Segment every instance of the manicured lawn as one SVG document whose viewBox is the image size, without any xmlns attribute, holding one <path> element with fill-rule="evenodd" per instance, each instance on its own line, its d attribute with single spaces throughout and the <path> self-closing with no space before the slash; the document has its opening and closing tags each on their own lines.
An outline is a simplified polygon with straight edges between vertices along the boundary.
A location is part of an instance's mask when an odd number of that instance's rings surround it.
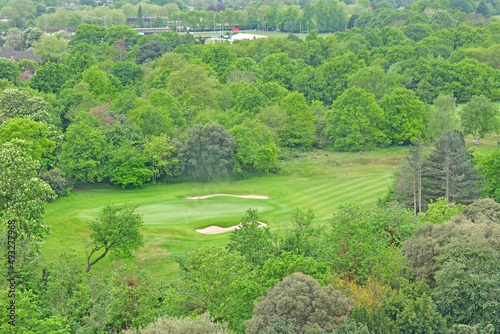
<svg viewBox="0 0 500 334">
<path fill-rule="evenodd" d="M 42 254 L 47 261 L 70 249 L 74 250 L 83 267 L 85 263 L 85 244 L 90 233 L 85 221 L 94 218 L 105 204 L 133 203 L 140 205 L 138 211 L 144 215 L 145 227 L 143 231 L 146 245 L 138 251 L 136 259 L 131 261 L 138 266 L 152 271 L 155 276 L 167 280 L 176 278 L 178 267 L 173 256 L 207 243 L 223 246 L 227 243 L 230 232 L 216 235 L 203 235 L 194 230 L 215 224 L 225 227 L 237 224 L 248 208 L 259 209 L 259 219 L 273 229 L 279 229 L 289 224 L 291 212 L 296 208 L 313 208 L 319 222 L 330 217 L 338 205 L 349 202 L 372 204 L 385 195 L 392 180 L 392 173 L 407 148 L 396 148 L 362 154 L 356 153 L 338 153 L 323 151 L 314 151 L 282 163 L 281 175 L 270 175 L 239 181 L 225 182 L 169 184 L 160 184 L 131 189 L 111 188 L 101 188 L 78 190 L 67 196 L 47 205 L 46 222 L 52 226 L 52 232 L 42 246 Z M 195 200 L 184 199 L 188 196 L 200 196 L 216 193 L 248 195 L 249 194 L 269 196 L 269 199 L 250 199 L 230 197 L 217 197 Z M 97 270 L 103 270 L 114 262 L 111 258 L 106 258 L 93 267 Z"/>
<path fill-rule="evenodd" d="M 239 181 L 202 183 L 159 184 L 129 189 L 98 187 L 75 191 L 70 195 L 47 205 L 46 222 L 52 226 L 52 232 L 42 246 L 42 255 L 48 262 L 72 249 L 85 268 L 85 245 L 90 233 L 86 221 L 95 217 L 105 204 L 135 203 L 139 205 L 138 211 L 143 214 L 145 223 L 143 231 L 146 245 L 138 251 L 135 259 L 129 261 L 141 268 L 146 268 L 159 278 L 166 280 L 176 279 L 179 269 L 174 258 L 187 250 L 205 244 L 224 246 L 231 232 L 214 235 L 199 234 L 195 229 L 216 225 L 227 227 L 237 224 L 248 208 L 258 209 L 260 221 L 265 222 L 271 229 L 283 231 L 283 227 L 290 224 L 291 213 L 295 208 L 314 209 L 317 224 L 328 219 L 340 204 L 352 202 L 374 205 L 378 199 L 386 194 L 396 168 L 408 151 L 408 147 L 394 147 L 370 152 L 343 153 L 320 150 L 304 153 L 289 152 L 288 159 L 280 163 L 281 169 L 279 175 L 267 175 Z M 481 155 L 493 150 L 500 137 L 495 135 L 486 137 L 478 147 L 471 138 L 467 137 L 467 143 Z M 218 193 L 246 195 L 265 195 L 270 199 L 250 199 L 230 197 L 214 197 L 196 200 L 185 199 L 189 196 L 201 196 Z M 110 256 L 96 264 L 93 270 L 104 270 L 114 263 Z"/>
</svg>

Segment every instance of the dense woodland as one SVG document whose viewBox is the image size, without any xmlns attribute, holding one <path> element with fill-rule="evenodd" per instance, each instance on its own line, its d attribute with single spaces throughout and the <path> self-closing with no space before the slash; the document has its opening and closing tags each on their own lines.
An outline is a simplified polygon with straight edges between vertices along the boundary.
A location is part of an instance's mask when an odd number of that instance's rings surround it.
<svg viewBox="0 0 500 334">
<path fill-rule="evenodd" d="M 0 333 L 398 333 L 500 333 L 500 146 L 485 155 L 475 155 L 463 138 L 470 135 L 476 143 L 499 130 L 500 72 L 500 23 L 489 17 L 499 11 L 499 2 L 487 1 L 346 2 L 328 1 L 290 3 L 230 1 L 216 14 L 222 24 L 259 29 L 264 21 L 273 29 L 298 31 L 297 21 L 308 22 L 309 33 L 304 40 L 296 36 L 203 45 L 190 34 L 171 32 L 142 36 L 123 23 L 126 16 L 156 16 L 184 15 L 185 26 L 191 12 L 212 18 L 210 3 L 203 1 L 141 4 L 116 2 L 113 7 L 95 7 L 92 1 L 81 2 L 84 12 L 107 16 L 107 22 L 86 22 L 78 12 L 53 8 L 59 3 L 16 0 L 0 3 L 1 14 L 20 19 L 27 28 L 6 30 L 5 45 L 21 51 L 32 46 L 43 62 L 0 60 L 0 208 L 2 249 L 8 254 L 9 235 L 16 235 L 16 256 L 3 256 L 0 272 Z M 280 163 L 300 153 L 318 149 L 351 152 L 380 150 L 393 146 L 409 146 L 409 152 L 395 173 L 392 187 L 375 207 L 350 203 L 334 209 L 330 220 L 316 225 L 313 210 L 296 209 L 286 231 L 258 227 L 259 212 L 250 208 L 242 219 L 243 227 L 232 232 L 226 248 L 207 246 L 190 250 L 178 259 L 180 275 L 176 282 L 162 282 L 132 265 L 120 265 L 101 272 L 91 269 L 103 256 L 131 257 L 144 241 L 139 229 L 143 223 L 134 206 L 107 205 L 89 225 L 91 239 L 85 265 L 68 252 L 55 259 L 43 259 L 38 255 L 50 228 L 43 220 L 45 202 L 70 195 L 73 188 L 92 185 L 131 188 L 149 184 L 230 180 L 280 173 Z M 9 325 L 9 263 L 15 271 L 17 325 Z M 45 35 L 38 27 L 76 27 L 76 34 Z M 336 32 L 323 38 L 318 32 Z"/>
</svg>

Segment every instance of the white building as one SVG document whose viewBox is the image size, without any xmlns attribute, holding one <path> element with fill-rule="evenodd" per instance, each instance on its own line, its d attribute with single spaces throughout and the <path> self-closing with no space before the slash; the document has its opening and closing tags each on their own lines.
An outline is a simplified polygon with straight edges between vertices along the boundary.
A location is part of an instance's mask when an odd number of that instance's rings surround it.
<svg viewBox="0 0 500 334">
<path fill-rule="evenodd" d="M 267 38 L 268 37 L 263 35 L 259 35 L 244 33 L 238 33 L 238 34 L 230 36 L 229 40 L 231 44 L 235 41 L 242 40 L 250 40 L 263 38 Z"/>
</svg>

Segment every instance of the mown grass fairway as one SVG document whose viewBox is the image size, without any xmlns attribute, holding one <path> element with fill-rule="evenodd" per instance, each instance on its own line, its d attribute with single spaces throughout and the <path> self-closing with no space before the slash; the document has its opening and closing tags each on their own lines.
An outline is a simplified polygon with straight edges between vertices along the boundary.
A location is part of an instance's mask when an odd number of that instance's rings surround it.
<svg viewBox="0 0 500 334">
<path fill-rule="evenodd" d="M 90 233 L 86 221 L 95 217 L 105 204 L 133 203 L 140 206 L 138 210 L 144 217 L 145 226 L 143 230 L 146 245 L 138 251 L 136 259 L 130 260 L 141 268 L 146 268 L 160 279 L 169 280 L 177 278 L 178 268 L 173 256 L 204 244 L 226 245 L 230 233 L 211 235 L 199 234 L 195 229 L 216 225 L 227 227 L 237 224 L 248 208 L 258 209 L 260 220 L 276 231 L 289 223 L 291 212 L 298 207 L 303 209 L 312 208 L 316 215 L 318 223 L 329 218 L 340 204 L 351 202 L 372 204 L 387 193 L 395 169 L 407 152 L 408 147 L 394 147 L 377 151 L 360 153 L 343 153 L 318 150 L 297 155 L 281 162 L 280 175 L 269 175 L 240 181 L 224 182 L 168 184 L 159 184 L 130 189 L 112 188 L 94 188 L 74 191 L 70 196 L 61 198 L 47 205 L 46 222 L 52 226 L 52 232 L 42 245 L 42 256 L 49 261 L 73 248 L 82 266 L 86 268 L 84 248 Z M 205 199 L 191 200 L 185 197 L 207 195 L 216 193 L 269 196 L 269 199 L 252 199 L 229 197 L 213 197 Z M 480 153 L 491 150 L 500 138 L 496 136 L 489 136 L 477 147 L 468 137 L 468 144 Z M 92 270 L 103 270 L 113 264 L 113 260 L 108 256 L 95 265 Z"/>
</svg>

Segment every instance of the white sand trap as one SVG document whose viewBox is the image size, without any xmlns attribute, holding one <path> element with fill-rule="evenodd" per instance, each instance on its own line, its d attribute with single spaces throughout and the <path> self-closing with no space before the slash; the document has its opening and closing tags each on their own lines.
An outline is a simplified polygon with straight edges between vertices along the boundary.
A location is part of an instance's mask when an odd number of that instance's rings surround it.
<svg viewBox="0 0 500 334">
<path fill-rule="evenodd" d="M 203 199 L 218 196 L 226 196 L 243 198 L 256 199 L 268 199 L 270 198 L 266 196 L 254 195 L 241 195 L 223 194 L 213 194 L 209 195 L 196 197 L 186 197 L 186 199 Z"/>
<path fill-rule="evenodd" d="M 237 229 L 241 228 L 241 224 L 240 224 L 225 228 L 218 226 L 214 225 L 201 229 L 196 229 L 195 231 L 200 233 L 207 234 L 218 234 L 223 233 Z M 262 222 L 257 222 L 259 223 L 259 227 L 264 227 L 268 226 L 266 224 Z"/>
</svg>

